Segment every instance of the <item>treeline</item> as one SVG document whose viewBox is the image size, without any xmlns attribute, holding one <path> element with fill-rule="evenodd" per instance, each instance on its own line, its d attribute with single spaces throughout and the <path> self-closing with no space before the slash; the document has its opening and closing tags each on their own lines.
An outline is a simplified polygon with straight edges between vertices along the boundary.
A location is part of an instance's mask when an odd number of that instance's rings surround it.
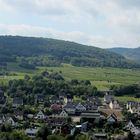
<svg viewBox="0 0 140 140">
<path fill-rule="evenodd" d="M 61 62 L 52 57 L 43 56 L 39 56 L 37 57 L 17 57 L 16 61 L 20 67 L 26 68 L 29 69 L 35 69 L 37 65 L 38 66 L 42 66 L 51 67 L 61 66 Z"/>
<path fill-rule="evenodd" d="M 91 139 L 89 135 L 88 134 L 84 134 L 80 133 L 77 131 L 74 135 L 66 134 L 63 132 L 63 134 L 51 134 L 51 133 L 47 126 L 45 125 L 41 126 L 36 135 L 36 138 L 31 138 L 27 136 L 24 132 L 24 130 L 14 130 L 10 125 L 6 124 L 5 125 L 1 125 L 0 128 L 0 140 L 34 140 L 32 139 L 37 140 L 89 140 Z M 26 124 L 25 125 L 26 127 Z"/>
<path fill-rule="evenodd" d="M 131 85 L 123 86 L 124 85 L 118 86 L 111 86 L 111 90 L 113 90 L 113 91 L 116 97 L 117 96 L 122 96 L 126 95 L 131 96 L 138 98 L 140 98 L 140 85 L 138 84 L 133 84 L 135 85 Z"/>
<path fill-rule="evenodd" d="M 95 66 L 102 67 L 109 67 L 130 68 L 136 68 L 140 67 L 140 65 L 133 62 L 129 61 L 122 56 L 106 50 L 94 47 L 79 44 L 72 42 L 65 41 L 52 39 L 38 38 L 29 37 L 9 36 L 0 36 L 0 61 L 3 62 L 10 62 L 17 61 L 17 57 L 23 57 L 25 58 L 27 62 L 25 63 L 30 64 L 30 62 L 35 66 L 60 66 L 62 62 L 63 63 L 69 63 L 76 66 L 86 66 L 97 67 Z"/>
<path fill-rule="evenodd" d="M 36 94 L 41 94 L 46 96 L 49 95 L 54 95 L 58 96 L 59 94 L 72 95 L 70 96 L 78 95 L 76 96 L 84 95 L 88 96 L 87 95 L 91 96 L 97 93 L 97 89 L 96 87 L 91 85 L 90 81 L 86 80 L 79 81 L 77 80 L 66 81 L 62 75 L 61 73 L 52 72 L 50 73 L 46 71 L 43 71 L 41 74 L 33 76 L 33 77 L 26 75 L 24 79 L 16 80 L 10 80 L 8 85 L 6 89 L 7 94 L 12 97 L 19 97 L 23 98 L 25 103 L 33 104 L 34 98 Z"/>
</svg>

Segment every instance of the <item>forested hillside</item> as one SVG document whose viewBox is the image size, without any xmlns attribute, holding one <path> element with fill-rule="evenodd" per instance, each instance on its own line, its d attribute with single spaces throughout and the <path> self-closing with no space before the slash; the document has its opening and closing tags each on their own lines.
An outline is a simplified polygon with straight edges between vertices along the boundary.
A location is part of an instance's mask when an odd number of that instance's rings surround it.
<svg viewBox="0 0 140 140">
<path fill-rule="evenodd" d="M 0 61 L 1 65 L 6 65 L 8 61 L 9 62 L 17 62 L 22 67 L 33 68 L 36 66 L 57 66 L 62 64 L 60 63 L 71 63 L 72 65 L 79 66 L 89 66 L 108 67 L 120 67 L 127 68 L 140 67 L 139 65 L 126 59 L 122 56 L 106 50 L 95 47 L 83 45 L 72 42 L 65 41 L 52 39 L 42 38 L 27 37 L 13 36 L 0 36 Z"/>
<path fill-rule="evenodd" d="M 128 59 L 133 60 L 139 63 L 140 63 L 140 47 L 136 48 L 133 48 L 135 49 L 129 48 L 114 48 L 108 49 L 112 52 L 114 52 L 118 54 L 122 55 Z"/>
</svg>

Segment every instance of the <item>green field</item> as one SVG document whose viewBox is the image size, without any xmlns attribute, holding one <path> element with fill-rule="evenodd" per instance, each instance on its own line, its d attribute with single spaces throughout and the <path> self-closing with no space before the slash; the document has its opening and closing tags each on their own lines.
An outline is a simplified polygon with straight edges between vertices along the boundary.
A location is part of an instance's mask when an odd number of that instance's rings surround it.
<svg viewBox="0 0 140 140">
<path fill-rule="evenodd" d="M 140 83 L 140 70 L 125 69 L 113 68 L 98 68 L 80 67 L 76 67 L 71 65 L 65 64 L 64 63 L 62 67 L 39 67 L 35 70 L 31 70 L 23 69 L 19 67 L 15 64 L 12 64 L 8 65 L 8 70 L 12 72 L 13 73 L 17 74 L 16 76 L 12 76 L 0 77 L 0 81 L 7 81 L 11 79 L 21 79 L 23 78 L 25 74 L 33 75 L 39 73 L 44 70 L 46 69 L 49 71 L 53 70 L 53 71 L 57 72 L 62 71 L 62 73 L 64 76 L 66 80 L 76 79 L 81 80 L 90 80 L 92 84 L 96 86 L 97 88 L 101 90 L 105 90 L 109 89 L 110 85 L 123 85 Z"/>
<path fill-rule="evenodd" d="M 114 98 L 120 102 L 125 102 L 125 103 L 129 101 L 139 102 L 140 104 L 140 98 L 138 98 L 127 96 L 118 96 L 117 98 L 117 96 Z"/>
<path fill-rule="evenodd" d="M 66 64 L 62 66 L 64 67 L 51 67 L 46 69 L 56 71 L 62 71 L 63 74 L 65 78 L 69 80 L 72 79 L 86 80 L 90 80 L 92 83 L 94 85 L 98 87 L 98 89 L 102 90 L 106 90 L 108 89 L 110 85 L 124 85 L 140 83 L 140 70 L 123 69 L 115 68 L 98 68 L 80 67 L 76 67 L 69 65 Z M 42 69 L 44 68 L 39 68 Z"/>
</svg>

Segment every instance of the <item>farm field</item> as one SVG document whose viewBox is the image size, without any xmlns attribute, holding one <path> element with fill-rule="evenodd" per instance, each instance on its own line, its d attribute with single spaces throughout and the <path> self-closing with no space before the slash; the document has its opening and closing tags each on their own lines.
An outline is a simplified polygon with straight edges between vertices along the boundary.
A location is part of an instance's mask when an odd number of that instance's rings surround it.
<svg viewBox="0 0 140 140">
<path fill-rule="evenodd" d="M 137 70 L 128 69 L 110 68 L 99 68 L 81 67 L 77 67 L 67 64 L 63 64 L 63 66 L 61 67 L 37 67 L 37 69 L 35 70 L 29 70 L 18 67 L 16 64 L 9 64 L 8 66 L 8 70 L 12 73 L 16 74 L 16 76 L 5 76 L 7 77 L 0 76 L 0 82 L 5 82 L 12 79 L 20 79 L 24 78 L 24 75 L 29 74 L 27 75 L 32 75 L 30 76 L 37 74 L 46 69 L 49 71 L 53 71 L 57 72 L 61 71 L 66 80 L 76 79 L 81 80 L 90 80 L 92 84 L 96 86 L 99 90 L 108 90 L 111 85 L 122 85 L 135 84 L 140 82 L 140 70 L 136 69 Z"/>
<path fill-rule="evenodd" d="M 135 84 L 140 82 L 140 70 L 123 69 L 115 68 L 97 68 L 81 67 L 77 67 L 65 64 L 64 63 L 63 67 L 50 67 L 46 69 L 51 70 L 52 70 L 57 72 L 62 71 L 63 74 L 65 78 L 69 80 L 72 79 L 86 80 L 90 80 L 92 84 L 96 86 L 98 89 L 102 90 L 106 90 L 112 85 L 122 85 Z M 38 69 L 42 69 L 44 68 L 40 68 Z"/>
<path fill-rule="evenodd" d="M 124 102 L 127 103 L 129 101 L 139 102 L 140 104 L 140 98 L 137 98 L 129 96 L 118 96 L 117 98 L 117 96 L 114 98 L 120 102 Z"/>
</svg>

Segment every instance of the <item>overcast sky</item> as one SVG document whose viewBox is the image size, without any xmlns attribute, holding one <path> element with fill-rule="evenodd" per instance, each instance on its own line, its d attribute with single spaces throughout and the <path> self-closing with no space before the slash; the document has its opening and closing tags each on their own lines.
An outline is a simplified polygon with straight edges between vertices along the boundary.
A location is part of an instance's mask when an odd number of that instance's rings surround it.
<svg viewBox="0 0 140 140">
<path fill-rule="evenodd" d="M 41 37 L 54 38 L 73 41 L 81 43 L 95 46 L 104 48 L 115 47 L 130 47 L 134 48 L 140 46 L 140 0 L 0 0 L 0 35 L 11 35 L 34 36 Z"/>
</svg>

